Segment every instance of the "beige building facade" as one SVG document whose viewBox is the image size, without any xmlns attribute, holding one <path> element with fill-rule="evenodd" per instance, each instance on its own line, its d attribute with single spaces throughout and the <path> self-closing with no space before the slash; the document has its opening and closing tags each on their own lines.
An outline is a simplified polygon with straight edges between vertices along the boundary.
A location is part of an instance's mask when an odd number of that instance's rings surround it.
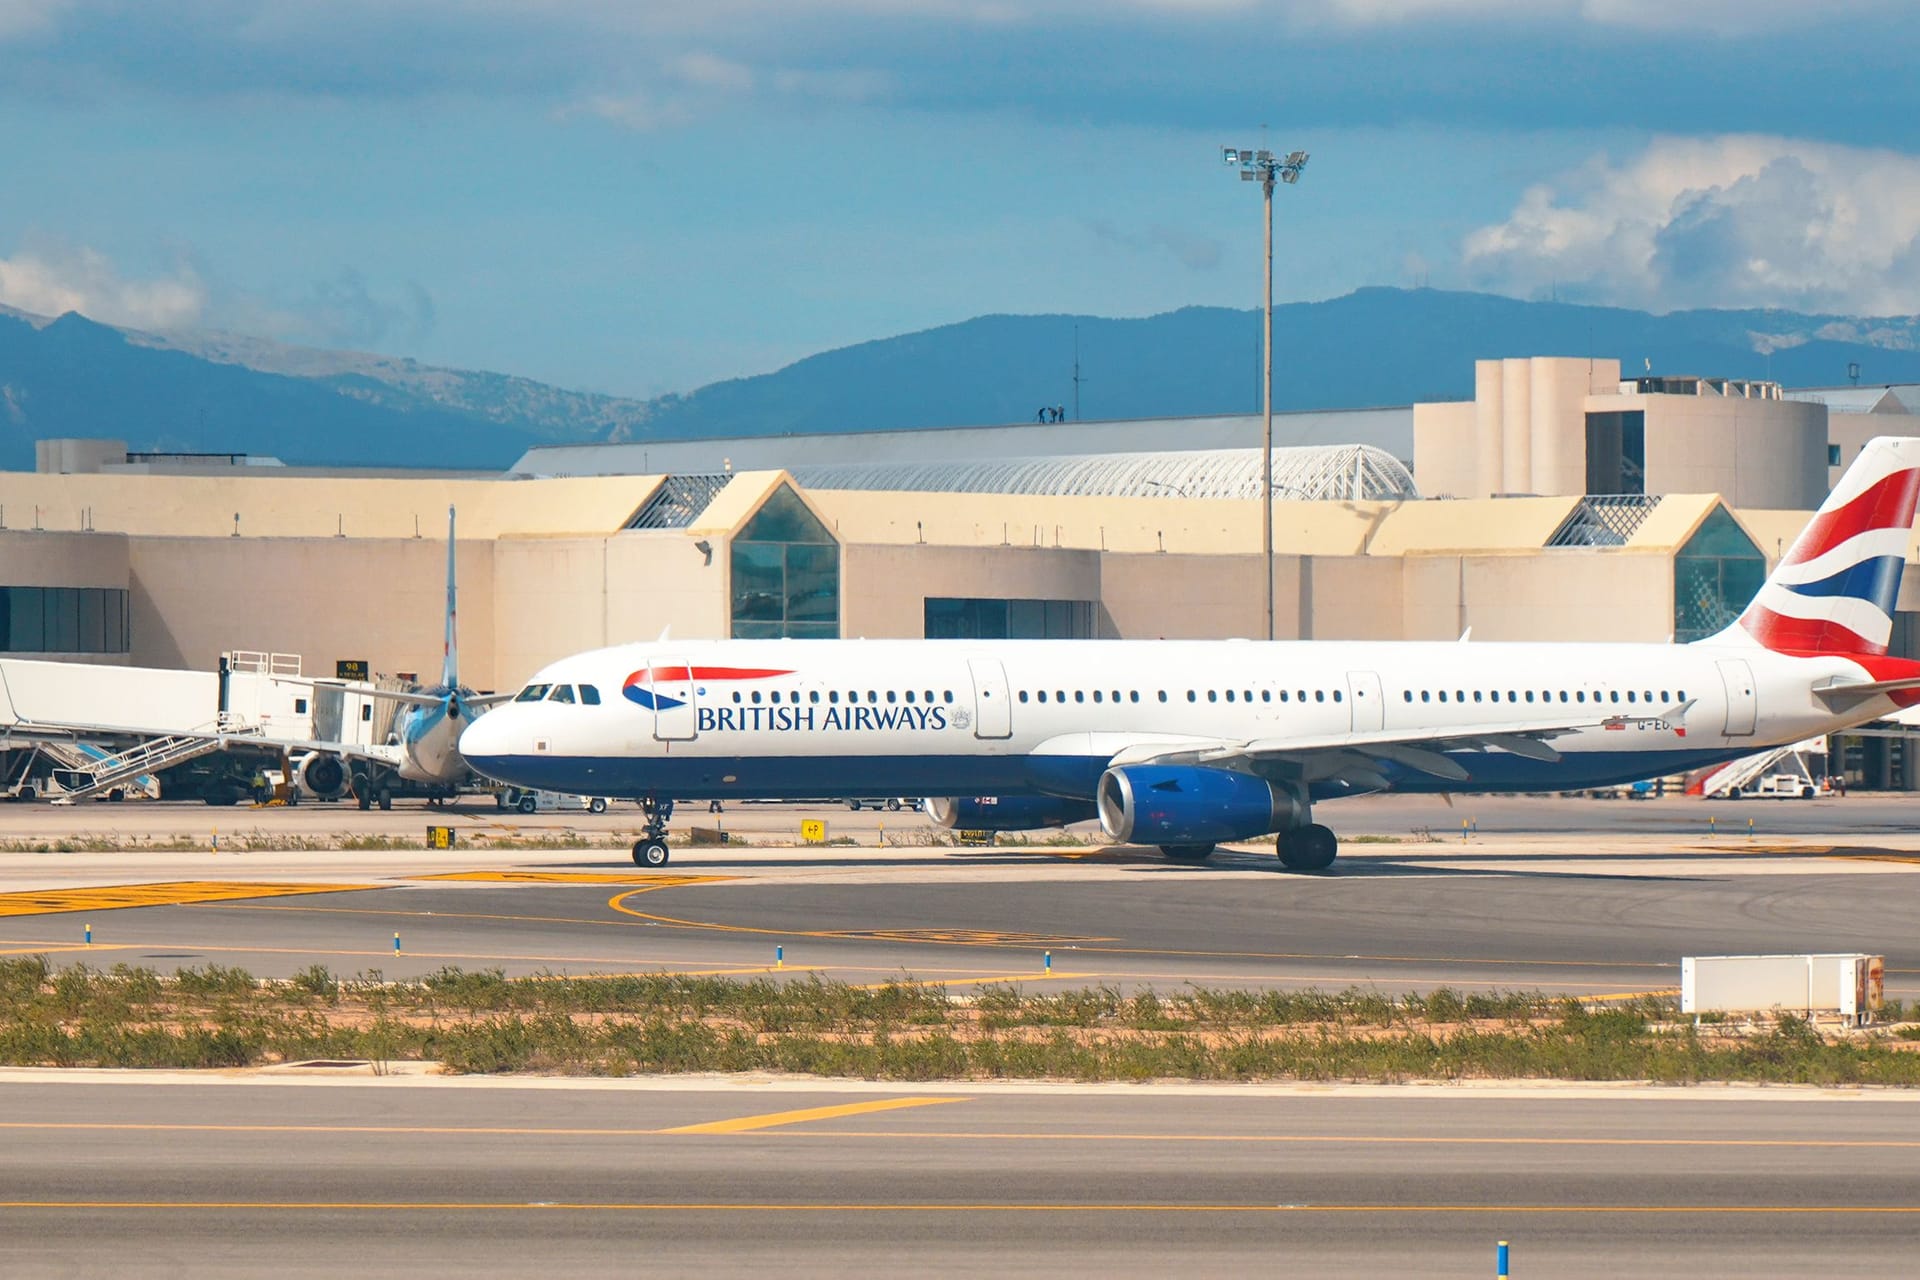
<svg viewBox="0 0 1920 1280">
<path fill-rule="evenodd" d="M 1123 495 L 806 487 L 784 470 L 549 478 L 315 475 L 252 466 L 182 474 L 89 468 L 110 451 L 45 442 L 42 473 L 0 473 L 0 649 L 13 655 L 205 670 L 236 648 L 298 654 L 309 674 L 359 659 L 381 674 L 435 678 L 440 666 L 447 510 L 457 507 L 462 681 L 481 690 L 513 688 L 547 662 L 587 648 L 673 636 L 1256 638 L 1266 631 L 1259 500 L 1194 494 L 1169 483 Z M 1414 473 L 1424 498 L 1301 500 L 1284 490 L 1273 498 L 1275 625 L 1279 639 L 1693 640 L 1730 623 L 1825 495 L 1836 450 L 1848 461 L 1870 435 L 1905 433 L 1892 408 L 1848 413 L 1782 397 L 1771 384 L 1704 379 L 1622 379 L 1617 361 L 1535 358 L 1478 362 L 1473 401 L 1413 407 Z M 1920 574 L 1906 576 L 1895 649 L 1919 657 Z M 1875 748 L 1878 774 L 1907 783 L 1898 753 Z"/>
<path fill-rule="evenodd" d="M 1695 377 L 1622 378 L 1618 360 L 1547 357 L 1476 361 L 1474 400 L 1414 405 L 1415 478 L 1424 496 L 1484 497 L 1498 495 L 1719 493 L 1736 508 L 1815 509 L 1828 491 L 1829 422 L 1826 405 L 1787 398 L 1774 383 Z"/>
</svg>

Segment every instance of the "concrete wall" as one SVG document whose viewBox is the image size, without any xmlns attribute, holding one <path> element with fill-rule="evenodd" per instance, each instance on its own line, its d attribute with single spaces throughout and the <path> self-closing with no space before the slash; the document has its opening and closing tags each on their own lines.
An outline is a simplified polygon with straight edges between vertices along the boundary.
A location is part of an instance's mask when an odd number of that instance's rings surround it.
<svg viewBox="0 0 1920 1280">
<path fill-rule="evenodd" d="M 1417 404 L 1413 407 L 1414 469 L 1416 486 L 1424 498 L 1485 496 L 1477 471 L 1477 431 L 1479 424 L 1476 402 L 1441 402 Z"/>
<path fill-rule="evenodd" d="M 128 588 L 129 584 L 129 540 L 116 534 L 0 530 L 0 586 Z"/>
<path fill-rule="evenodd" d="M 1405 580 L 1400 557 L 1314 557 L 1303 562 L 1299 574 L 1300 587 L 1295 613 L 1298 622 L 1293 632 L 1282 632 L 1282 637 L 1320 640 L 1399 639 L 1404 623 Z"/>
<path fill-rule="evenodd" d="M 381 673 L 412 671 L 429 683 L 438 678 L 443 653 L 445 544 L 431 539 L 373 539 L 137 538 L 128 539 L 134 664 L 212 671 L 222 650 L 247 649 L 300 654 L 305 671 L 331 676 L 337 658 L 363 658 Z M 465 683 L 484 689 L 495 685 L 493 542 L 461 542 L 458 553 L 461 612 L 461 675 Z"/>
<path fill-rule="evenodd" d="M 1265 618 L 1259 555 L 1232 556 L 1136 555 L 1114 553 L 1102 557 L 1102 597 L 1116 633 L 1123 638 L 1146 639 L 1159 638 L 1184 639 L 1264 636 Z M 1297 609 L 1298 587 L 1295 581 L 1292 593 L 1276 590 L 1276 609 L 1290 609 L 1289 615 L 1275 619 L 1278 635 L 1292 635 L 1298 623 L 1290 610 Z M 1280 559 L 1276 558 L 1276 581 L 1280 581 Z"/>
<path fill-rule="evenodd" d="M 626 532 L 613 537 L 506 539 L 497 544 L 495 578 L 500 607 L 492 615 L 497 686 L 511 688 L 548 663 L 577 652 L 609 645 L 656 640 L 664 631 L 677 639 L 712 639 L 726 636 L 727 548 L 725 539 L 709 538 L 711 564 L 692 539 L 672 532 Z"/>
<path fill-rule="evenodd" d="M 990 598 L 1101 601 L 1102 556 L 1096 551 L 1042 548 L 960 548 L 911 545 L 847 546 L 842 553 L 842 635 L 847 637 L 918 638 L 924 635 L 926 598 Z"/>
<path fill-rule="evenodd" d="M 1706 395 L 1656 395 L 1592 398 L 1587 408 L 1645 409 L 1647 490 L 1652 493 L 1719 493 L 1732 508 L 1817 509 L 1827 494 L 1828 416 L 1824 405 L 1797 401 Z"/>
<path fill-rule="evenodd" d="M 1665 641 L 1672 631 L 1672 561 L 1668 556 L 1571 547 L 1533 555 L 1415 555 L 1404 558 L 1403 639 L 1456 640 L 1469 626 L 1475 640 L 1530 641 Z"/>
</svg>

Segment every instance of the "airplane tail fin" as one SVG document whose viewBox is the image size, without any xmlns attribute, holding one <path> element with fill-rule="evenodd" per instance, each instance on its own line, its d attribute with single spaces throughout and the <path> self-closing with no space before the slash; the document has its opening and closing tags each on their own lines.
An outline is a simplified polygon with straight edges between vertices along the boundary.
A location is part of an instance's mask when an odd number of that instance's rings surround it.
<svg viewBox="0 0 1920 1280">
<path fill-rule="evenodd" d="M 1778 652 L 1873 656 L 1887 653 L 1894 609 L 1920 491 L 1920 438 L 1878 437 L 1868 443 L 1734 625 L 1703 643 L 1757 645 Z"/>
<path fill-rule="evenodd" d="M 458 690 L 456 582 L 455 559 L 455 508 L 449 506 L 447 561 L 445 637 L 442 682 L 449 690 Z"/>
</svg>

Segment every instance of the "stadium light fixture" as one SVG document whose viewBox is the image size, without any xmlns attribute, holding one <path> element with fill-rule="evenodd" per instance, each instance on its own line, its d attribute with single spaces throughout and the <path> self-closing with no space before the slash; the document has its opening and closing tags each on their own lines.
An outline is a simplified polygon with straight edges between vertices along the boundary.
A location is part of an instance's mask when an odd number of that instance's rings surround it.
<svg viewBox="0 0 1920 1280">
<path fill-rule="evenodd" d="M 1264 421 L 1262 475 L 1265 481 L 1262 520 L 1267 640 L 1275 639 L 1275 611 L 1272 504 L 1274 491 L 1272 467 L 1273 434 L 1272 411 L 1273 366 L 1273 225 L 1272 200 L 1275 183 L 1296 184 L 1309 158 L 1305 151 L 1295 151 L 1279 158 L 1271 150 L 1222 147 L 1223 164 L 1239 171 L 1242 181 L 1258 181 L 1262 187 L 1265 236 L 1263 415 Z"/>
</svg>

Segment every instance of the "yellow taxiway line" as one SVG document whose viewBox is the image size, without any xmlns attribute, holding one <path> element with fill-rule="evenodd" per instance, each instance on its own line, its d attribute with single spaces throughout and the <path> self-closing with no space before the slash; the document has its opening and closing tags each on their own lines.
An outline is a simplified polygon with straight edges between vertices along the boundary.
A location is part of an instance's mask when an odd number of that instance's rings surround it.
<svg viewBox="0 0 1920 1280">
<path fill-rule="evenodd" d="M 775 1137 L 913 1141 L 951 1141 L 1313 1146 L 1342 1145 L 1472 1147 L 1772 1149 L 1837 1150 L 1920 1150 L 1920 1139 L 1597 1137 L 1373 1134 L 1294 1134 L 993 1131 L 897 1129 L 886 1130 L 784 1129 Z M 284 1124 L 76 1121 L 0 1121 L 0 1132 L 22 1131 L 367 1136 L 630 1138 L 732 1133 L 771 1129 L 844 1116 L 974 1099 L 957 1096 L 888 1099 L 735 1118 L 672 1128 L 504 1126 Z"/>
<path fill-rule="evenodd" d="M 663 1134 L 681 1135 L 696 1134 L 725 1134 L 754 1131 L 821 1120 L 963 1101 L 968 1099 L 952 1096 L 935 1096 L 880 1099 L 863 1102 L 793 1110 L 681 1126 L 658 1131 Z"/>
</svg>

